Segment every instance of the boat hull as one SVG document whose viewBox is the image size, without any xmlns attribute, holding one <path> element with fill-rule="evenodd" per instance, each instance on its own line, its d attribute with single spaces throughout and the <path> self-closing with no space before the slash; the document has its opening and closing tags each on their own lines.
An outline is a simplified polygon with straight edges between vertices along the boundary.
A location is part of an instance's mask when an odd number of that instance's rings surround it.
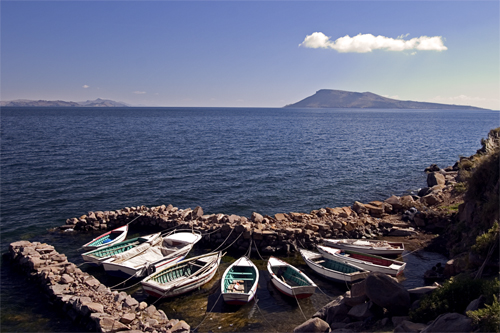
<svg viewBox="0 0 500 333">
<path fill-rule="evenodd" d="M 319 275 L 325 278 L 335 282 L 346 283 L 351 284 L 360 281 L 364 279 L 368 276 L 369 272 L 353 265 L 345 264 L 344 265 L 356 268 L 359 271 L 350 273 L 346 273 L 332 269 L 327 268 L 320 264 L 319 263 L 323 257 L 321 254 L 301 249 L 300 250 L 301 255 L 308 266 Z"/>
<path fill-rule="evenodd" d="M 366 253 L 371 254 L 385 256 L 396 256 L 402 254 L 404 251 L 404 243 L 394 242 L 383 242 L 392 246 L 389 247 L 385 246 L 376 246 L 381 241 L 371 241 L 351 239 L 324 239 L 323 242 L 325 245 L 334 247 L 342 249 L 347 249 Z"/>
<path fill-rule="evenodd" d="M 272 284 L 283 294 L 291 297 L 295 297 L 300 299 L 310 297 L 316 290 L 317 286 L 310 278 L 297 268 L 275 257 L 270 257 L 268 261 L 267 268 L 270 275 Z M 283 273 L 279 278 L 275 273 L 276 269 L 278 273 L 281 269 Z M 296 284 L 293 287 L 290 283 Z"/>
<path fill-rule="evenodd" d="M 251 301 L 255 296 L 257 290 L 259 277 L 259 272 L 256 266 L 251 261 L 251 260 L 244 256 L 238 259 L 227 268 L 222 277 L 221 282 L 221 292 L 224 302 L 233 305 L 242 305 Z M 230 291 L 230 285 L 237 283 L 243 283 L 244 288 L 245 288 L 243 292 Z"/>
<path fill-rule="evenodd" d="M 112 262 L 103 261 L 102 265 L 107 274 L 115 277 L 126 278 L 133 276 L 139 277 L 143 277 L 147 275 L 147 273 L 144 269 L 143 265 L 137 268 L 133 267 L 128 267 L 123 265 L 115 264 Z M 185 258 L 186 255 L 178 256 L 168 259 L 161 263 L 157 263 L 153 264 L 155 268 L 154 267 L 154 271 L 158 271 L 164 267 L 167 267 L 181 261 Z"/>
<path fill-rule="evenodd" d="M 193 290 L 202 286 L 209 282 L 215 275 L 220 263 L 221 255 L 219 252 L 214 262 L 204 273 L 199 276 L 194 277 L 192 276 L 181 276 L 177 281 L 175 280 L 167 284 L 163 285 L 154 281 L 153 279 L 155 275 L 160 274 L 165 270 L 170 268 L 171 266 L 163 268 L 162 270 L 144 279 L 141 283 L 144 290 L 147 294 L 156 298 L 168 298 L 178 296 Z M 196 260 L 196 256 L 185 261 L 191 261 Z M 180 262 L 174 265 L 179 265 L 183 263 Z M 210 266 L 210 263 L 206 264 Z"/>
<path fill-rule="evenodd" d="M 374 272 L 379 272 L 393 276 L 397 276 L 403 273 L 406 263 L 381 257 L 375 255 L 371 255 L 349 250 L 343 250 L 345 254 L 340 254 L 341 250 L 333 247 L 329 247 L 318 245 L 317 247 L 319 251 L 325 258 L 337 261 L 350 263 L 366 270 Z M 375 262 L 378 262 L 382 264 L 376 264 Z"/>
<path fill-rule="evenodd" d="M 128 225 L 123 226 L 110 231 L 96 238 L 82 246 L 83 251 L 90 251 L 103 247 L 107 247 L 121 242 L 124 241 L 127 235 L 128 231 Z M 104 238 L 104 239 L 113 234 L 114 233 L 120 233 L 117 237 L 106 243 L 102 243 L 98 241 Z M 99 244 L 94 244 L 96 243 L 101 243 Z"/>
</svg>

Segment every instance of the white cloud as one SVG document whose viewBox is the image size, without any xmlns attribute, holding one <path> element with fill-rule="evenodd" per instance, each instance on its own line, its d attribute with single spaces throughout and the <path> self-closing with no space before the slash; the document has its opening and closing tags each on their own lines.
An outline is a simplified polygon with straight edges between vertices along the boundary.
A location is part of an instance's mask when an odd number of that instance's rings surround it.
<svg viewBox="0 0 500 333">
<path fill-rule="evenodd" d="M 146 92 L 144 91 L 135 91 L 132 93 L 137 94 L 146 94 Z"/>
<path fill-rule="evenodd" d="M 85 85 L 81 86 L 85 89 L 89 88 L 91 86 Z"/>
<path fill-rule="evenodd" d="M 330 38 L 321 32 L 315 32 L 310 35 L 307 35 L 304 40 L 299 46 L 310 48 L 316 48 L 333 49 L 343 53 L 353 52 L 358 53 L 365 53 L 380 49 L 390 51 L 420 50 L 425 51 L 431 50 L 438 51 L 443 51 L 448 49 L 444 46 L 442 36 L 437 36 L 431 37 L 423 36 L 407 40 L 401 39 L 409 35 L 400 35 L 397 39 L 381 36 L 375 36 L 371 34 L 359 34 L 353 37 L 347 36 L 341 37 L 334 41 L 331 41 Z"/>
</svg>

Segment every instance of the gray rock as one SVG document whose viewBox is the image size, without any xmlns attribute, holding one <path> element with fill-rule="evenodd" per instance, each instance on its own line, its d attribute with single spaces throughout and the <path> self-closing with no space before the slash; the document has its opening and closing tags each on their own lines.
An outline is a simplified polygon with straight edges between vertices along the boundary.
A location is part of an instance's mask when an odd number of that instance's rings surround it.
<svg viewBox="0 0 500 333">
<path fill-rule="evenodd" d="M 396 333 L 402 332 L 414 333 L 418 333 L 420 332 L 427 327 L 427 325 L 420 323 L 414 323 L 410 321 L 406 320 L 404 320 L 396 326 L 393 332 Z"/>
<path fill-rule="evenodd" d="M 188 332 L 190 331 L 190 327 L 184 320 L 180 320 L 179 322 L 172 326 L 170 330 L 171 330 L 172 333 L 177 333 Z"/>
<path fill-rule="evenodd" d="M 445 176 L 438 172 L 431 172 L 433 173 L 428 173 L 427 178 L 427 183 L 428 187 L 432 187 L 436 185 L 445 185 L 446 181 L 446 180 Z"/>
<path fill-rule="evenodd" d="M 130 324 L 130 323 L 136 319 L 136 317 L 135 313 L 126 313 L 120 318 L 120 322 L 126 325 Z"/>
<path fill-rule="evenodd" d="M 421 333 L 429 333 L 452 332 L 470 332 L 472 328 L 472 320 L 464 315 L 457 313 L 448 313 L 438 316 L 428 327 L 421 331 Z"/>
<path fill-rule="evenodd" d="M 485 300 L 485 296 L 481 295 L 480 297 L 470 302 L 465 311 L 466 314 L 467 312 L 468 311 L 475 311 L 479 309 L 484 307 L 486 299 Z"/>
<path fill-rule="evenodd" d="M 292 333 L 327 333 L 331 331 L 330 326 L 325 321 L 321 319 L 316 317 L 317 318 L 312 318 L 303 323 L 295 328 Z"/>
<path fill-rule="evenodd" d="M 366 294 L 371 301 L 381 307 L 385 308 L 394 315 L 400 315 L 398 314 L 406 315 L 411 304 L 409 292 L 394 279 L 385 274 L 376 272 L 371 272 L 364 281 L 365 282 Z"/>
<path fill-rule="evenodd" d="M 357 320 L 363 320 L 372 316 L 373 316 L 373 314 L 370 310 L 370 305 L 367 301 L 367 303 L 364 303 L 356 305 L 349 310 L 348 315 L 349 316 Z"/>
</svg>

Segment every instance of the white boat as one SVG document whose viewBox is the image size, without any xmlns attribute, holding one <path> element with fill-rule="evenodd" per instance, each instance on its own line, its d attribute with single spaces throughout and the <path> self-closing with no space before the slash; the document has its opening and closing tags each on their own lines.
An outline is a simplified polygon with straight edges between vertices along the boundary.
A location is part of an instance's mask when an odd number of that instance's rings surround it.
<svg viewBox="0 0 500 333">
<path fill-rule="evenodd" d="M 177 296 L 200 287 L 211 280 L 216 273 L 222 256 L 221 252 L 211 253 L 196 257 L 191 258 L 178 262 L 173 265 L 165 267 L 142 280 L 141 283 L 143 288 L 146 293 L 154 297 L 161 298 L 165 298 Z"/>
<path fill-rule="evenodd" d="M 399 261 L 386 258 L 383 257 L 350 250 L 345 250 L 327 246 L 318 245 L 317 248 L 320 253 L 326 258 L 332 260 L 349 263 L 372 272 L 381 272 L 389 275 L 396 276 L 403 273 L 406 263 Z"/>
<path fill-rule="evenodd" d="M 158 244 L 161 240 L 160 233 L 152 234 L 123 241 L 119 243 L 90 251 L 82 254 L 82 257 L 85 262 L 93 264 L 98 265 L 102 264 L 102 262 L 116 255 L 136 255 L 144 251 L 153 245 Z"/>
<path fill-rule="evenodd" d="M 221 293 L 224 301 L 229 304 L 236 305 L 241 305 L 249 302 L 254 298 L 258 286 L 259 276 L 259 272 L 257 268 L 249 258 L 245 256 L 243 256 L 231 264 L 225 271 L 221 280 Z"/>
<path fill-rule="evenodd" d="M 268 261 L 267 268 L 271 276 L 271 280 L 273 284 L 279 291 L 288 296 L 298 298 L 298 299 L 310 297 L 315 292 L 317 285 L 304 273 L 295 267 L 277 258 L 271 256 Z"/>
<path fill-rule="evenodd" d="M 85 244 L 81 248 L 86 251 L 90 251 L 104 246 L 109 246 L 121 242 L 126 238 L 128 231 L 128 225 L 125 225 L 105 233 Z"/>
<path fill-rule="evenodd" d="M 368 271 L 350 264 L 335 261 L 324 258 L 321 254 L 303 249 L 299 249 L 300 254 L 308 266 L 318 274 L 328 279 L 338 282 L 354 283 L 367 277 L 369 273 Z"/>
<path fill-rule="evenodd" d="M 139 253 L 127 252 L 122 254 L 118 254 L 102 262 L 103 268 L 109 275 L 128 278 L 132 276 L 139 277 L 143 277 L 151 274 L 163 267 L 171 265 L 184 259 L 192 248 L 201 238 L 201 234 L 192 232 L 172 232 L 161 238 L 161 242 L 154 245 Z"/>
<path fill-rule="evenodd" d="M 380 255 L 397 255 L 401 254 L 404 250 L 404 243 L 400 242 L 393 242 L 377 240 L 346 239 L 324 239 L 323 241 L 324 245 L 333 247 L 341 249 L 347 249 L 371 254 Z"/>
</svg>

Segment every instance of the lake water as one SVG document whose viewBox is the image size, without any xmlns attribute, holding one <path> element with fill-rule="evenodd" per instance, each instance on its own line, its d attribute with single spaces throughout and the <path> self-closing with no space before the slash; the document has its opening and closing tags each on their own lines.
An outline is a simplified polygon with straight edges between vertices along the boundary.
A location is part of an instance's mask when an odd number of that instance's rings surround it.
<svg viewBox="0 0 500 333">
<path fill-rule="evenodd" d="M 129 206 L 153 206 L 170 204 L 182 208 L 201 206 L 205 213 L 235 214 L 249 217 L 253 211 L 270 215 L 281 212 L 306 212 L 323 207 L 350 206 L 356 200 L 363 202 L 404 194 L 425 186 L 425 168 L 434 163 L 442 167 L 454 164 L 460 155 L 469 156 L 477 150 L 490 129 L 500 126 L 499 111 L 300 109 L 255 108 L 1 108 L 1 253 L 5 253 L 10 242 L 22 239 L 48 242 L 74 262 L 81 261 L 75 247 L 90 235 L 68 236 L 50 233 L 48 229 L 64 224 L 66 219 L 99 210 L 114 210 Z M 75 331 L 79 330 L 65 319 L 51 314 L 41 301 L 31 300 L 23 301 L 27 286 L 6 265 L 2 265 L 2 331 Z M 286 306 L 268 306 L 270 312 L 285 312 Z M 244 331 L 258 330 L 258 326 L 245 326 Z"/>
</svg>

